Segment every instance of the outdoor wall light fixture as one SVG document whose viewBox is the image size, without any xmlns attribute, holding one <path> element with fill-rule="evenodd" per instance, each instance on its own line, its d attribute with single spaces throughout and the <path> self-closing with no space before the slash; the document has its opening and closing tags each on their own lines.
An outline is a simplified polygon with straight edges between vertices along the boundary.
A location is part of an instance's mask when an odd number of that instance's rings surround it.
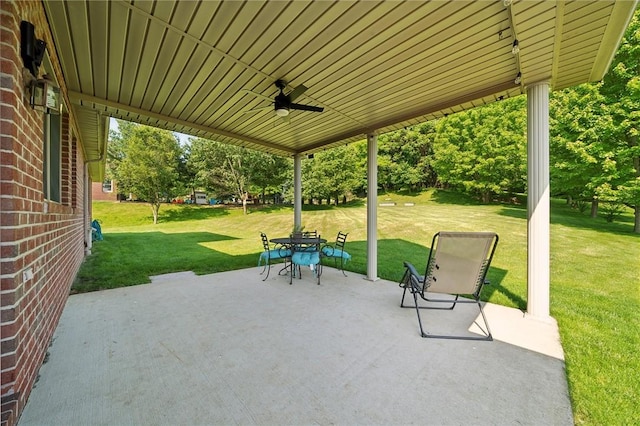
<svg viewBox="0 0 640 426">
<path fill-rule="evenodd" d="M 22 21 L 20 25 L 21 33 L 21 47 L 20 45 L 21 56 L 24 62 L 25 66 L 30 72 L 35 79 L 38 75 L 38 69 L 42 62 L 46 49 L 46 43 L 42 40 L 36 39 L 34 25 L 27 21 Z"/>
<path fill-rule="evenodd" d="M 36 39 L 34 25 L 27 21 L 22 21 L 20 25 L 21 33 L 21 44 L 20 48 L 21 54 L 24 64 L 23 75 L 25 88 L 27 92 L 29 103 L 34 109 L 38 109 L 48 113 L 54 113 L 59 114 L 61 110 L 60 91 L 59 87 L 46 75 L 38 79 L 39 69 L 46 51 L 46 43 L 42 40 Z"/>
<path fill-rule="evenodd" d="M 517 39 L 516 38 L 513 42 L 512 48 L 512 52 L 514 55 L 518 54 L 520 50 L 519 45 L 519 43 Z"/>
<path fill-rule="evenodd" d="M 61 110 L 60 89 L 53 81 L 49 79 L 48 75 L 44 75 L 42 79 L 34 79 L 30 80 L 28 89 L 30 92 L 30 105 L 35 109 L 37 109 L 47 113 L 60 114 Z"/>
<path fill-rule="evenodd" d="M 288 115 L 289 114 L 289 110 L 288 108 L 280 107 L 275 109 L 275 112 L 277 116 L 284 117 Z"/>
<path fill-rule="evenodd" d="M 518 85 L 521 83 L 522 79 L 521 72 L 518 72 L 518 73 L 514 81 L 515 84 Z"/>
</svg>

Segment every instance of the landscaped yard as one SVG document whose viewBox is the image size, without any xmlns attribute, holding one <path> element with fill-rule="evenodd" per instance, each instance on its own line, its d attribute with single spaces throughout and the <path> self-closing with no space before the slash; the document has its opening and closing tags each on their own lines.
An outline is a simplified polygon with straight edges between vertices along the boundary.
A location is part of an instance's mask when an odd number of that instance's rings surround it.
<svg viewBox="0 0 640 426">
<path fill-rule="evenodd" d="M 633 219 L 629 212 L 612 224 L 600 218 L 594 219 L 569 208 L 562 200 L 553 200 L 551 222 L 551 314 L 558 321 L 564 350 L 575 419 L 576 424 L 639 424 L 640 418 L 637 402 L 640 398 L 640 358 L 637 354 L 640 341 L 640 235 L 632 233 Z M 94 243 L 93 254 L 84 263 L 74 285 L 74 291 L 88 291 L 146 283 L 151 275 L 187 270 L 201 274 L 256 266 L 261 248 L 260 232 L 265 232 L 270 238 L 288 235 L 292 230 L 293 212 L 292 207 L 269 207 L 252 209 L 246 217 L 239 208 L 203 207 L 184 205 L 162 205 L 158 225 L 152 225 L 151 208 L 147 204 L 96 202 L 93 206 L 93 216 L 101 221 L 105 240 Z M 483 298 L 497 304 L 526 309 L 527 237 L 526 206 L 502 205 L 479 205 L 470 199 L 444 192 L 427 192 L 417 195 L 379 195 L 380 203 L 395 202 L 395 206 L 378 207 L 378 276 L 390 280 L 399 280 L 403 272 L 402 263 L 406 259 L 417 265 L 424 265 L 433 234 L 440 230 L 495 231 L 501 237 L 489 274 L 492 285 L 485 288 Z M 328 240 L 334 239 L 338 229 L 348 233 L 347 248 L 354 258 L 346 268 L 361 273 L 366 273 L 366 208 L 363 203 L 355 202 L 345 206 L 305 206 L 302 217 L 306 230 L 316 229 Z"/>
</svg>

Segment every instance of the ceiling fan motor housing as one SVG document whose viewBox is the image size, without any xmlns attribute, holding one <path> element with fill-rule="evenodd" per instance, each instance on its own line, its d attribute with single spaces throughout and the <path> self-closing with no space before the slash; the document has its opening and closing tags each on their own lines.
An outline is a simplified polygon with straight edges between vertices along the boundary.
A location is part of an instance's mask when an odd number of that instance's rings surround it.
<svg viewBox="0 0 640 426">
<path fill-rule="evenodd" d="M 285 108 L 288 109 L 291 103 L 291 101 L 288 96 L 281 92 L 281 93 L 276 96 L 274 100 L 275 109 Z"/>
</svg>

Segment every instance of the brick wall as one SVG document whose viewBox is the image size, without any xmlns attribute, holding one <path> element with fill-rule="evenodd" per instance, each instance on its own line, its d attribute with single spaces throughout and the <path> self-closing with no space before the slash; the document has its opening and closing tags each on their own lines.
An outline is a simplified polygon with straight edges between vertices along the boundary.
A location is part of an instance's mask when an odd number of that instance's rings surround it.
<svg viewBox="0 0 640 426">
<path fill-rule="evenodd" d="M 104 192 L 102 183 L 98 182 L 92 182 L 92 199 L 96 201 L 118 201 L 117 186 L 115 180 L 112 183 L 112 192 Z"/>
<path fill-rule="evenodd" d="M 84 195 L 87 179 L 82 155 L 83 151 L 70 129 L 68 114 L 62 117 L 62 162 L 61 203 L 45 201 L 43 187 L 44 113 L 33 110 L 25 99 L 20 48 L 20 22 L 25 19 L 35 25 L 37 38 L 45 40 L 59 82 L 64 92 L 64 87 L 58 61 L 51 48 L 53 44 L 41 2 L 2 0 L 0 4 L 1 57 L 0 68 L 1 89 L 0 94 L 0 242 L 1 386 L 1 421 L 3 426 L 15 424 L 26 403 L 62 312 L 70 287 L 84 256 L 85 250 L 85 229 L 90 218 Z"/>
</svg>

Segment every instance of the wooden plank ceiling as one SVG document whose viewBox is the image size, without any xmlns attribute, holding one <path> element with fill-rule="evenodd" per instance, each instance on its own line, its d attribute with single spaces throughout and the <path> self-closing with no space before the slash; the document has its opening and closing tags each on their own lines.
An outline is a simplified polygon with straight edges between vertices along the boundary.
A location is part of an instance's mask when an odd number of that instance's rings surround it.
<svg viewBox="0 0 640 426">
<path fill-rule="evenodd" d="M 98 1 L 44 1 L 70 100 L 76 117 L 80 129 L 90 110 L 97 117 L 109 116 L 283 155 L 311 152 L 365 138 L 366 132 L 385 132 L 525 92 L 526 85 L 547 79 L 555 90 L 603 78 L 625 28 L 635 9 L 636 1 L 472 1 L 169 1 Z M 302 83 L 309 89 L 295 102 L 324 108 L 324 112 L 292 111 L 287 120 L 277 117 L 269 100 L 279 94 L 274 82 L 280 78 L 287 82 L 286 94 Z M 521 50 L 517 56 L 511 52 L 516 36 Z M 84 134 L 84 146 L 99 142 Z M 513 83 L 519 72 L 522 78 L 520 84 Z"/>
</svg>

